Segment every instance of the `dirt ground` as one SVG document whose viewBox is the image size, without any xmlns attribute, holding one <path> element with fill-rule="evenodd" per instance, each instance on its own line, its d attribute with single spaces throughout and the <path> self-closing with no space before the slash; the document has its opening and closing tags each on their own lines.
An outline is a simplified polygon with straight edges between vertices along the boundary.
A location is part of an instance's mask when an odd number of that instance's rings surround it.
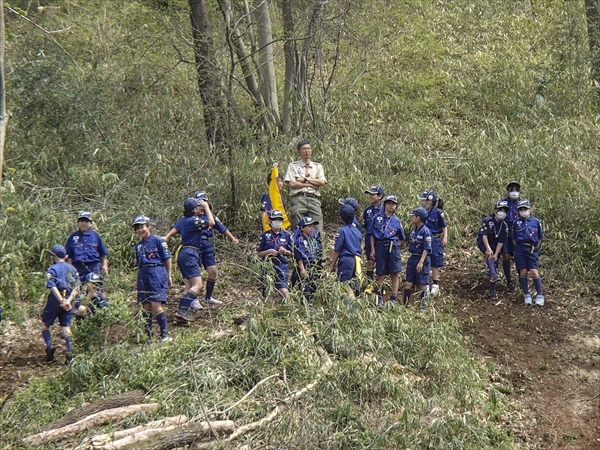
<svg viewBox="0 0 600 450">
<path fill-rule="evenodd" d="M 476 264 L 477 258 L 469 258 L 466 263 L 463 256 L 461 260 L 449 258 L 447 269 L 442 270 L 442 294 L 433 301 L 438 307 L 454 316 L 462 325 L 465 336 L 478 358 L 495 362 L 499 368 L 491 380 L 508 398 L 511 404 L 506 423 L 523 448 L 592 450 L 600 447 L 600 304 L 591 300 L 591 294 L 570 290 L 546 281 L 547 304 L 543 307 L 524 307 L 520 291 L 511 294 L 499 281 L 499 300 L 489 301 L 487 278 L 483 267 Z M 63 350 L 57 351 L 58 363 L 44 363 L 43 344 L 40 335 L 38 321 L 31 319 L 22 328 L 6 321 L 1 323 L 0 364 L 0 408 L 16 389 L 26 384 L 30 378 L 55 373 L 64 369 Z M 118 327 L 114 333 L 123 337 L 128 334 Z"/>
</svg>

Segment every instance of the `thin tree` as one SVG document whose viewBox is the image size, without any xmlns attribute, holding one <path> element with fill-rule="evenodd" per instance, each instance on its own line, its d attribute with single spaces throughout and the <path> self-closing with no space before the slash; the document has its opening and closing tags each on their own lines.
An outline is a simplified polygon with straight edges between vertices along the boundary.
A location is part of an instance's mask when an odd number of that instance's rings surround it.
<svg viewBox="0 0 600 450">
<path fill-rule="evenodd" d="M 8 119 L 8 115 L 6 112 L 5 85 L 4 72 L 5 29 L 4 14 L 4 7 L 3 0 L 0 0 L 0 182 L 1 184 L 3 172 L 4 152 L 6 134 L 6 130 Z"/>
</svg>

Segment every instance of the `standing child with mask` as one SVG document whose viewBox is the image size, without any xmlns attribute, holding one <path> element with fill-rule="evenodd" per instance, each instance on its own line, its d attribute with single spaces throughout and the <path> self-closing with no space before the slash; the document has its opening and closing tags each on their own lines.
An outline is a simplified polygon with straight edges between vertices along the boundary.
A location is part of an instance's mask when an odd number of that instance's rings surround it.
<svg viewBox="0 0 600 450">
<path fill-rule="evenodd" d="M 106 274 L 108 273 L 108 251 L 100 234 L 96 231 L 92 229 L 93 222 L 92 217 L 92 213 L 88 211 L 81 211 L 78 216 L 77 223 L 79 229 L 70 235 L 65 245 L 69 264 L 71 264 L 77 269 L 82 283 L 88 273 L 95 273 L 100 275 L 101 271 Z"/>
<path fill-rule="evenodd" d="M 500 253 L 506 250 L 509 235 L 507 226 L 505 221 L 509 208 L 508 204 L 505 200 L 501 200 L 496 203 L 493 214 L 485 217 L 482 221 L 478 232 L 477 241 L 478 247 L 485 256 L 486 260 L 486 265 L 489 271 L 490 279 L 490 299 L 495 300 L 498 296 L 496 284 L 499 278 L 497 271 L 497 267 Z"/>
<path fill-rule="evenodd" d="M 281 211 L 275 209 L 269 212 L 269 224 L 272 230 L 262 233 L 260 242 L 257 248 L 257 256 L 272 265 L 275 273 L 275 287 L 281 294 L 286 301 L 289 296 L 288 284 L 289 276 L 289 270 L 288 257 L 293 256 L 292 245 L 292 239 L 290 233 L 282 229 L 283 219 L 283 215 Z M 269 293 L 268 301 L 272 304 L 275 304 L 275 299 L 272 293 Z M 263 280 L 263 289 L 265 288 L 265 284 Z"/>
<path fill-rule="evenodd" d="M 545 302 L 542 287 L 542 282 L 538 272 L 539 253 L 539 249 L 543 236 L 543 232 L 541 222 L 536 218 L 531 215 L 532 209 L 531 203 L 527 200 L 520 200 L 518 204 L 519 219 L 514 222 L 513 226 L 512 235 L 515 251 L 515 260 L 519 277 L 519 281 L 524 293 L 524 305 L 532 305 L 532 298 L 529 291 L 529 287 L 527 278 L 528 272 L 532 276 L 537 295 L 535 299 L 535 304 L 539 306 L 543 306 Z"/>
<path fill-rule="evenodd" d="M 514 222 L 519 219 L 518 204 L 520 200 L 520 190 L 521 186 L 518 182 L 513 180 L 508 183 L 506 187 L 507 193 L 507 197 L 502 201 L 506 201 L 509 209 L 505 220 L 507 227 L 509 236 L 511 236 Z M 514 291 L 516 287 L 512 280 L 511 271 L 511 260 L 514 256 L 514 245 L 511 237 L 509 238 L 507 247 L 504 249 L 502 257 L 502 265 L 508 288 L 510 291 Z"/>
<path fill-rule="evenodd" d="M 443 210 L 443 201 L 434 190 L 428 190 L 418 195 L 422 207 L 428 212 L 428 216 L 425 225 L 430 230 L 433 237 L 431 253 L 431 294 L 436 295 L 439 291 L 440 268 L 444 265 L 444 248 L 447 244 L 448 240 L 448 229 Z"/>
<path fill-rule="evenodd" d="M 412 227 L 409 238 L 409 251 L 411 254 L 407 262 L 406 280 L 403 295 L 403 304 L 407 307 L 411 296 L 413 285 L 417 285 L 421 293 L 421 302 L 420 307 L 423 311 L 426 307 L 426 300 L 428 293 L 427 289 L 429 281 L 431 266 L 430 255 L 433 239 L 430 231 L 424 223 L 427 219 L 428 213 L 424 208 L 417 208 L 409 213 L 411 220 Z"/>
<path fill-rule="evenodd" d="M 312 298 L 316 289 L 317 281 L 320 276 L 322 255 L 321 235 L 315 227 L 318 223 L 308 216 L 304 216 L 297 224 L 297 228 L 292 235 L 294 254 L 297 263 L 297 267 L 293 271 L 291 283 L 292 287 L 302 279 L 302 290 L 305 300 L 312 305 Z"/>
</svg>

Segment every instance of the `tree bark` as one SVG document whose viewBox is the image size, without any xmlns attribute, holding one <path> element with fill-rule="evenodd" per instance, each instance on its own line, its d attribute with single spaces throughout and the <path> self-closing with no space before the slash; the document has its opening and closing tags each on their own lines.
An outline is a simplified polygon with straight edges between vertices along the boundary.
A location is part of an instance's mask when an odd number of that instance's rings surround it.
<svg viewBox="0 0 600 450">
<path fill-rule="evenodd" d="M 297 63 L 295 27 L 292 4 L 292 0 L 282 0 L 282 12 L 284 32 L 285 77 L 283 106 L 282 117 L 282 130 L 284 134 L 289 135 L 292 127 L 292 116 L 295 91 Z"/>
<path fill-rule="evenodd" d="M 596 87 L 600 87 L 600 0 L 585 0 L 588 41 L 590 53 L 591 77 Z"/>
<path fill-rule="evenodd" d="M 4 151 L 6 136 L 6 131 L 8 119 L 8 115 L 6 111 L 5 84 L 4 71 L 4 61 L 5 39 L 4 5 L 3 0 L 0 0 L 0 186 L 2 183 L 4 155 Z"/>
</svg>

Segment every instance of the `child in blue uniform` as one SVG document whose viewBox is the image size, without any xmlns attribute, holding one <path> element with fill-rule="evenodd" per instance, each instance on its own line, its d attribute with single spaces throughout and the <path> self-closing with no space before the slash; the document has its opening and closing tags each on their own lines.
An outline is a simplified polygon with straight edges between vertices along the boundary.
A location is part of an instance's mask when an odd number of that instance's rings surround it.
<svg viewBox="0 0 600 450">
<path fill-rule="evenodd" d="M 519 219 L 518 204 L 520 200 L 520 191 L 521 187 L 519 183 L 513 180 L 508 183 L 506 187 L 507 193 L 507 197 L 502 200 L 507 202 L 509 210 L 505 219 L 509 236 L 512 236 L 513 225 L 515 221 Z M 514 246 L 512 238 L 508 238 L 508 243 L 502 254 L 502 265 L 508 288 L 510 291 L 514 291 L 516 287 L 512 280 L 511 271 L 511 260 L 514 256 Z"/>
<path fill-rule="evenodd" d="M 92 214 L 88 211 L 81 211 L 78 216 L 77 223 L 79 229 L 70 235 L 65 245 L 68 257 L 68 262 L 76 268 L 82 282 L 88 273 L 92 273 L 101 274 L 101 271 L 106 274 L 108 273 L 108 251 L 99 233 L 92 229 Z"/>
<path fill-rule="evenodd" d="M 177 263 L 184 279 L 185 290 L 179 300 L 178 310 L 175 316 L 175 320 L 182 323 L 195 321 L 190 312 L 190 308 L 198 310 L 203 308 L 197 298 L 202 287 L 201 266 L 203 257 L 202 253 L 206 246 L 207 237 L 203 232 L 216 224 L 208 203 L 204 200 L 199 201 L 191 196 L 190 198 L 185 199 L 183 216 L 176 222 L 174 226 L 164 238 L 167 243 L 169 238 L 177 233 L 181 234 L 181 245 L 177 252 Z M 200 217 L 199 213 L 201 207 L 205 214 Z"/>
<path fill-rule="evenodd" d="M 371 259 L 375 259 L 378 290 L 377 297 L 377 306 L 383 306 L 383 294 L 382 289 L 385 276 L 389 275 L 392 283 L 390 299 L 392 306 L 396 305 L 399 285 L 399 274 L 402 270 L 402 266 L 400 246 L 406 239 L 405 233 L 402 226 L 399 218 L 394 215 L 398 203 L 396 195 L 388 195 L 383 199 L 384 211 L 373 218 L 369 231 L 371 242 Z"/>
<path fill-rule="evenodd" d="M 260 241 L 257 250 L 257 256 L 272 265 L 275 275 L 275 287 L 286 300 L 289 296 L 288 283 L 289 277 L 289 273 L 288 257 L 293 256 L 291 235 L 288 231 L 282 230 L 283 219 L 283 215 L 281 211 L 274 209 L 269 212 L 269 224 L 272 230 L 262 233 Z M 268 301 L 272 304 L 276 303 L 272 293 L 269 293 Z M 263 280 L 263 289 L 266 286 Z"/>
<path fill-rule="evenodd" d="M 527 200 L 520 200 L 518 204 L 518 210 L 520 218 L 514 222 L 513 226 L 512 235 L 515 251 L 515 260 L 519 276 L 519 281 L 524 293 L 524 301 L 525 305 L 531 305 L 532 303 L 527 277 L 528 272 L 531 274 L 537 294 L 535 300 L 535 304 L 539 306 L 543 306 L 545 302 L 542 287 L 542 282 L 538 272 L 539 253 L 539 249 L 541 242 L 544 237 L 541 222 L 536 218 L 531 215 L 532 209 L 531 203 Z"/>
<path fill-rule="evenodd" d="M 297 264 L 293 272 L 291 281 L 292 287 L 299 281 L 302 280 L 302 290 L 306 301 L 311 305 L 313 295 L 316 290 L 316 284 L 320 274 L 322 254 L 321 238 L 320 234 L 315 227 L 319 223 L 305 215 L 297 224 L 297 228 L 292 235 L 292 239 L 294 254 Z"/>
<path fill-rule="evenodd" d="M 367 260 L 366 267 L 367 265 L 367 277 L 370 283 L 374 280 L 375 259 L 371 258 L 372 249 L 371 244 L 371 238 L 369 232 L 374 217 L 383 213 L 383 204 L 381 201 L 384 195 L 384 188 L 380 185 L 374 185 L 364 192 L 369 195 L 370 204 L 363 212 L 363 227 L 365 231 L 365 252 Z"/>
<path fill-rule="evenodd" d="M 353 220 L 353 225 L 356 226 L 362 234 L 362 231 L 363 227 L 358 220 L 359 205 L 358 200 L 352 197 L 349 197 L 345 198 L 339 198 L 337 202 L 341 205 L 348 205 L 352 207 L 354 211 L 355 216 Z"/>
<path fill-rule="evenodd" d="M 52 344 L 50 329 L 56 319 L 58 318 L 66 345 L 66 357 L 68 362 L 73 358 L 73 345 L 70 326 L 73 316 L 72 303 L 78 292 L 80 282 L 77 270 L 70 264 L 66 262 L 67 256 L 67 252 L 64 246 L 58 244 L 51 248 L 51 252 L 53 263 L 46 273 L 46 287 L 50 289 L 49 295 L 41 317 L 43 326 L 42 333 L 46 348 L 46 361 L 53 361 L 56 348 Z"/>
<path fill-rule="evenodd" d="M 152 337 L 152 326 L 153 314 L 160 329 L 160 342 L 166 342 L 172 340 L 168 333 L 167 326 L 167 316 L 163 306 L 167 301 L 168 288 L 172 286 L 172 258 L 167 244 L 162 238 L 151 233 L 150 219 L 143 215 L 138 215 L 134 220 L 133 226 L 136 233 L 141 240 L 135 245 L 136 259 L 138 268 L 137 283 L 137 298 L 143 309 L 143 316 L 145 320 L 145 330 L 150 341 Z"/>
<path fill-rule="evenodd" d="M 501 252 L 506 251 L 508 239 L 508 230 L 505 220 L 509 209 L 507 201 L 499 200 L 496 204 L 492 215 L 487 216 L 481 221 L 481 225 L 478 232 L 477 241 L 478 248 L 485 256 L 486 265 L 489 271 L 490 277 L 490 297 L 493 301 L 498 298 L 497 288 L 496 284 L 499 278 L 497 271 L 497 265 L 499 261 Z"/>
<path fill-rule="evenodd" d="M 351 290 L 350 295 L 354 297 L 359 294 L 358 278 L 360 274 L 361 241 L 362 236 L 358 228 L 353 225 L 355 216 L 353 207 L 349 205 L 345 205 L 340 208 L 339 213 L 341 219 L 344 225 L 338 229 L 335 238 L 334 249 L 331 256 L 330 271 L 334 273 L 337 262 L 337 271 L 339 282 L 350 282 Z"/>
<path fill-rule="evenodd" d="M 263 224 L 267 223 L 268 217 L 268 212 L 273 209 L 269 195 L 268 190 L 262 194 L 260 202 L 261 222 Z M 283 183 L 283 178 L 279 174 L 276 178 L 277 186 L 280 193 L 281 204 L 285 207 L 285 199 L 282 193 Z M 267 186 L 270 186 L 272 172 L 269 172 L 267 179 Z M 267 230 L 263 230 L 263 232 Z"/>
<path fill-rule="evenodd" d="M 203 237 L 201 249 L 202 257 L 202 265 L 207 271 L 206 289 L 205 296 L 203 303 L 208 305 L 217 306 L 222 305 L 222 302 L 212 297 L 215 288 L 217 276 L 216 258 L 213 244 L 211 239 L 214 235 L 213 229 L 226 236 L 234 245 L 238 245 L 239 241 L 219 219 L 215 214 L 214 219 L 216 224 L 202 231 Z M 195 198 L 199 201 L 203 201 L 208 204 L 211 210 L 213 209 L 212 205 L 208 199 L 207 192 L 200 190 L 195 192 Z M 199 207 L 198 215 L 206 220 L 209 219 L 202 203 Z"/>
<path fill-rule="evenodd" d="M 84 280 L 85 288 L 85 292 L 78 295 L 73 304 L 75 313 L 75 317 L 77 320 L 81 320 L 87 316 L 95 314 L 97 308 L 104 308 L 109 305 L 102 288 L 102 276 L 92 272 L 85 276 Z"/>
<path fill-rule="evenodd" d="M 433 237 L 431 253 L 430 255 L 431 261 L 431 294 L 436 295 L 439 291 L 439 277 L 440 269 L 444 264 L 444 248 L 447 244 L 448 240 L 448 232 L 443 210 L 443 201 L 434 190 L 428 190 L 418 196 L 421 201 L 421 207 L 425 208 L 428 213 L 427 220 L 425 224 L 431 232 Z"/>
<path fill-rule="evenodd" d="M 407 262 L 407 266 L 406 279 L 403 296 L 403 302 L 406 307 L 411 297 L 413 285 L 417 285 L 421 292 L 421 310 L 425 309 L 426 305 L 427 289 L 429 282 L 431 267 L 430 254 L 432 247 L 433 238 L 431 232 L 425 224 L 429 213 L 423 208 L 418 208 L 409 213 L 412 226 L 409 239 L 409 251 L 411 255 Z"/>
</svg>

